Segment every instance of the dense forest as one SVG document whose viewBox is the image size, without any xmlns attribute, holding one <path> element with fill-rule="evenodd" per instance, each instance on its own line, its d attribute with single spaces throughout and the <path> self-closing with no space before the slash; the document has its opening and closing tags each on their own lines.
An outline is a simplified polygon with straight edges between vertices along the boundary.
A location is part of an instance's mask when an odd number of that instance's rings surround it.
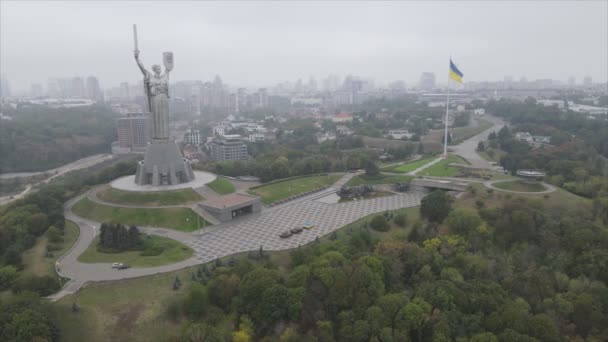
<svg viewBox="0 0 608 342">
<path fill-rule="evenodd" d="M 233 259 L 201 267 L 192 275 L 193 281 L 187 296 L 169 304 L 168 317 L 184 324 L 182 340 L 187 341 L 459 341 L 604 341 L 608 339 L 608 227 L 602 225 L 587 206 L 556 206 L 543 199 L 533 200 L 504 198 L 497 206 L 479 205 L 480 209 L 464 208 L 452 202 L 451 197 L 439 192 L 426 198 L 421 208 L 422 220 L 408 223 L 402 215 L 377 215 L 393 222 L 398 219 L 403 233 L 378 238 L 370 232 L 383 225 L 362 223 L 328 239 L 290 252 L 289 266 L 279 266 L 270 260 L 254 262 L 247 258 Z M 497 195 L 483 192 L 478 198 L 495 199 Z M 255 258 L 264 258 L 261 250 Z"/>
<path fill-rule="evenodd" d="M 110 143 L 116 140 L 116 127 L 114 121 L 114 115 L 108 108 L 101 106 L 96 106 L 85 108 L 66 108 L 56 109 L 40 106 L 29 106 L 10 110 L 5 113 L 12 116 L 13 120 L 0 120 L 0 173 L 28 171 L 42 171 L 54 168 L 93 154 L 110 152 Z"/>
</svg>

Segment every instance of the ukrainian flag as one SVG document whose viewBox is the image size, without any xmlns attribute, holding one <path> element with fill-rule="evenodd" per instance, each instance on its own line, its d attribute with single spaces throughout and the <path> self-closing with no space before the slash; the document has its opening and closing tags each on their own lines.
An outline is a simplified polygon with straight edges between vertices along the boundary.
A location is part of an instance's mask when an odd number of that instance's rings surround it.
<svg viewBox="0 0 608 342">
<path fill-rule="evenodd" d="M 450 78 L 459 83 L 462 83 L 463 74 L 452 61 L 450 58 L 450 67 L 449 74 Z"/>
</svg>

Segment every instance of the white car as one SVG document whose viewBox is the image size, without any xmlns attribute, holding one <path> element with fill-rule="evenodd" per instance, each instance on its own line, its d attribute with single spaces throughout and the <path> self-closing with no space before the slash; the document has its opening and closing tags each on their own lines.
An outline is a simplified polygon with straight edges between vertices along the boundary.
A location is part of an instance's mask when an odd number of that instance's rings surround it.
<svg viewBox="0 0 608 342">
<path fill-rule="evenodd" d="M 112 266 L 112 268 L 119 268 L 121 265 L 121 263 L 113 263 Z"/>
</svg>

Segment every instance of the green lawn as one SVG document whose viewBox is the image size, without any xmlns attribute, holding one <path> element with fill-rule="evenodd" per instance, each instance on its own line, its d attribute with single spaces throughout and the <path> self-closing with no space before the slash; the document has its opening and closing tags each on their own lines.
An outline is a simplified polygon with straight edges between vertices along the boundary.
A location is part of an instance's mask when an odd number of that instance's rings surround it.
<svg viewBox="0 0 608 342">
<path fill-rule="evenodd" d="M 356 186 L 366 184 L 374 185 L 379 184 L 392 184 L 400 182 L 408 182 L 415 177 L 410 176 L 400 175 L 396 176 L 382 175 L 382 174 L 374 176 L 369 176 L 362 174 L 364 175 L 359 175 L 354 177 L 344 185 L 351 186 Z"/>
<path fill-rule="evenodd" d="M 473 126 L 461 127 L 453 128 L 449 130 L 452 135 L 452 140 L 450 144 L 451 145 L 457 144 L 465 140 L 482 132 L 491 127 L 492 127 L 492 123 L 486 120 L 482 119 L 478 119 L 478 126 Z M 471 120 L 475 120 L 472 117 Z"/>
<path fill-rule="evenodd" d="M 55 244 L 61 248 L 51 252 L 54 255 L 50 257 L 46 257 L 46 248 L 49 243 L 47 237 L 43 235 L 37 239 L 36 244 L 31 248 L 27 250 L 23 253 L 22 259 L 24 267 L 22 273 L 38 276 L 55 276 L 55 261 L 61 256 L 75 243 L 79 235 L 79 229 L 77 225 L 70 221 L 65 221 L 65 225 L 63 239 L 64 239 L 63 243 Z"/>
<path fill-rule="evenodd" d="M 207 184 L 207 186 L 217 193 L 220 194 L 227 194 L 235 192 L 235 187 L 230 181 L 226 179 L 221 177 L 217 177 L 213 182 Z"/>
<path fill-rule="evenodd" d="M 447 159 L 441 161 L 419 172 L 417 175 L 435 176 L 442 177 L 451 177 L 457 175 L 459 171 L 457 167 L 452 167 L 447 164 L 453 163 L 457 163 L 468 164 L 463 158 L 454 155 L 450 155 Z"/>
<path fill-rule="evenodd" d="M 495 183 L 494 182 L 493 186 L 500 189 L 512 191 L 529 192 L 541 192 L 547 190 L 547 189 L 543 184 L 539 183 L 529 183 L 519 180 L 510 180 L 512 181 L 507 181 Z"/>
<path fill-rule="evenodd" d="M 85 197 L 75 204 L 72 209 L 78 215 L 98 222 L 117 223 L 121 223 L 127 225 L 164 227 L 187 232 L 198 229 L 199 219 L 201 227 L 209 225 L 203 218 L 198 216 L 195 212 L 188 208 L 163 208 L 155 209 L 133 208 L 121 208 L 102 205 L 94 202 Z"/>
<path fill-rule="evenodd" d="M 86 263 L 109 263 L 118 262 L 125 263 L 133 267 L 152 267 L 175 263 L 186 259 L 192 256 L 193 250 L 186 246 L 174 240 L 159 236 L 152 235 L 148 237 L 143 237 L 146 248 L 154 246 L 159 246 L 164 249 L 159 255 L 151 256 L 141 256 L 142 251 L 128 251 L 117 253 L 105 253 L 97 251 L 97 247 L 99 240 L 98 236 L 90 245 L 78 258 L 79 261 Z"/>
<path fill-rule="evenodd" d="M 301 177 L 289 180 L 271 183 L 252 188 L 250 189 L 250 193 L 261 197 L 263 202 L 267 204 L 286 198 L 319 188 L 324 186 L 328 186 L 336 182 L 342 175 L 325 175 L 323 176 L 319 176 Z"/>
<path fill-rule="evenodd" d="M 382 168 L 381 171 L 397 173 L 407 173 L 412 171 L 430 162 L 438 157 L 435 156 L 427 156 L 418 160 L 403 164 L 385 168 Z"/>
<path fill-rule="evenodd" d="M 197 193 L 191 189 L 176 190 L 172 191 L 152 192 L 139 192 L 125 191 L 112 188 L 107 188 L 106 190 L 98 192 L 98 198 L 105 201 L 118 204 L 155 206 L 176 205 L 192 203 L 203 200 L 203 198 Z"/>
</svg>

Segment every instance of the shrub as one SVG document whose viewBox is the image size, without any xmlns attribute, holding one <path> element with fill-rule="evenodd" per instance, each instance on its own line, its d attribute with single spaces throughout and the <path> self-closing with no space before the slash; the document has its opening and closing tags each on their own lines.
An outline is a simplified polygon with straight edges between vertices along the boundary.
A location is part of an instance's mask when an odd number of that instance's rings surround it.
<svg viewBox="0 0 608 342">
<path fill-rule="evenodd" d="M 479 199 L 475 201 L 475 204 L 478 209 L 480 209 L 484 207 L 485 205 L 485 203 L 481 200 Z"/>
<path fill-rule="evenodd" d="M 404 213 L 398 213 L 394 218 L 394 220 L 395 224 L 401 227 L 405 227 L 407 225 L 408 221 L 407 215 Z"/>
<path fill-rule="evenodd" d="M 39 277 L 33 276 L 25 276 L 18 279 L 14 284 L 12 288 L 13 292 L 17 293 L 25 291 L 29 291 L 37 293 L 41 296 L 47 296 L 59 290 L 59 284 L 58 280 L 54 277 L 50 276 L 43 276 Z"/>
<path fill-rule="evenodd" d="M 54 226 L 52 226 L 47 230 L 46 235 L 47 237 L 51 243 L 61 243 L 64 241 L 63 236 L 63 232 L 58 228 Z"/>
<path fill-rule="evenodd" d="M 14 266 L 10 265 L 0 268 L 0 291 L 10 288 L 13 284 L 13 283 L 17 276 L 17 270 Z"/>
<path fill-rule="evenodd" d="M 372 218 L 372 219 L 370 223 L 371 228 L 377 231 L 385 232 L 389 230 L 389 226 L 386 219 L 383 215 L 377 215 Z"/>
</svg>

